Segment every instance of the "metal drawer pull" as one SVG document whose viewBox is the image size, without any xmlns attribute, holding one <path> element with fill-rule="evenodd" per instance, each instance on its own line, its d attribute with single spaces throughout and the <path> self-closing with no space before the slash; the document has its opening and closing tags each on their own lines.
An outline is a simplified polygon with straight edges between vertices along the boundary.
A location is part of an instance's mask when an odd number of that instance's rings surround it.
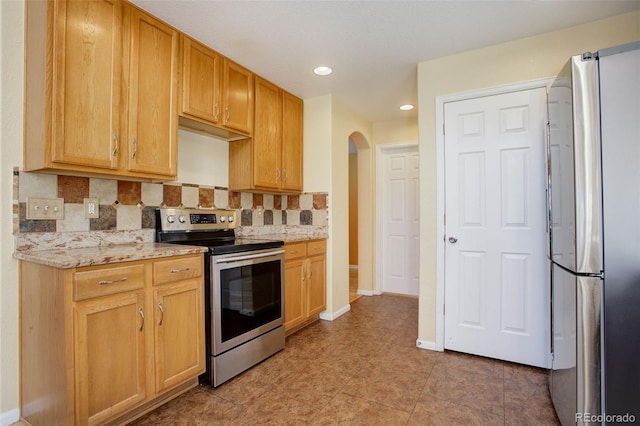
<svg viewBox="0 0 640 426">
<path fill-rule="evenodd" d="M 161 315 L 161 316 L 160 320 L 158 324 L 160 327 L 163 323 L 164 315 L 164 311 L 162 305 L 162 303 L 158 303 L 158 305 L 157 305 L 160 311 Z"/>
<path fill-rule="evenodd" d="M 142 321 L 140 326 L 139 331 L 142 331 L 144 327 L 144 318 L 143 309 L 141 306 L 138 311 Z"/>
<path fill-rule="evenodd" d="M 188 267 L 186 268 L 181 270 L 179 269 L 173 269 L 169 272 L 174 273 L 186 272 L 190 270 L 190 268 Z"/>
<path fill-rule="evenodd" d="M 250 255 L 237 256 L 219 259 L 215 259 L 216 263 L 227 263 L 245 260 L 255 259 L 273 256 L 278 255 L 285 253 L 285 250 L 279 250 L 275 251 Z"/>
<path fill-rule="evenodd" d="M 124 277 L 118 280 L 102 280 L 98 282 L 100 286 L 101 285 L 112 284 L 112 283 L 123 282 L 127 281 L 128 277 L 126 276 L 124 276 Z"/>
</svg>

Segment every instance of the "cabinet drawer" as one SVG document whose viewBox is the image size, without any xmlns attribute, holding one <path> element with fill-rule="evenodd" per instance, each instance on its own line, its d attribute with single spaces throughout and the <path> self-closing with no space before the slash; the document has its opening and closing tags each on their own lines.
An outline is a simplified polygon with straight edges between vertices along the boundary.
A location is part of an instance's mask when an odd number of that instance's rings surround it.
<svg viewBox="0 0 640 426">
<path fill-rule="evenodd" d="M 299 243 L 293 243 L 285 245 L 285 261 L 287 260 L 305 257 L 306 255 L 306 243 L 303 242 Z"/>
<path fill-rule="evenodd" d="M 74 300 L 78 301 L 95 297 L 103 296 L 143 288 L 145 283 L 144 276 L 144 270 L 145 268 L 143 264 L 136 264 L 123 266 L 107 267 L 83 271 L 78 271 L 74 273 Z"/>
<path fill-rule="evenodd" d="M 159 285 L 188 279 L 201 276 L 202 275 L 203 259 L 201 255 L 196 256 L 175 258 L 168 260 L 154 262 L 154 285 Z"/>
<path fill-rule="evenodd" d="M 324 240 L 318 240 L 316 241 L 311 241 L 307 243 L 307 255 L 310 256 L 318 255 L 326 253 L 326 241 Z"/>
</svg>

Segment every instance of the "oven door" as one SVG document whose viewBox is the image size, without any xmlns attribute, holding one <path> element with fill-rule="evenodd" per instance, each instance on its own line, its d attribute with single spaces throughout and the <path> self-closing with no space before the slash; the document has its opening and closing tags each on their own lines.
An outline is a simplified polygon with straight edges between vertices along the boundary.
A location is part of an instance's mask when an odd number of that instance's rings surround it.
<svg viewBox="0 0 640 426">
<path fill-rule="evenodd" d="M 283 297 L 284 249 L 267 249 L 247 252 L 212 256 L 211 268 L 212 286 L 211 298 L 212 314 L 212 322 L 211 327 L 213 347 L 213 355 L 216 356 L 283 324 L 284 301 Z"/>
</svg>

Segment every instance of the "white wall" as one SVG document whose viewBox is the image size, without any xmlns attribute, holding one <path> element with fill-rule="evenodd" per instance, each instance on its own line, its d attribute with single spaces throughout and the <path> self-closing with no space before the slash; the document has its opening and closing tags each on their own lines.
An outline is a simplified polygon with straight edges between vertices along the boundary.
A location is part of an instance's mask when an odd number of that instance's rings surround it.
<svg viewBox="0 0 640 426">
<path fill-rule="evenodd" d="M 304 148 L 303 165 L 303 178 L 304 192 L 330 192 L 330 164 L 332 128 L 331 119 L 331 95 L 327 95 L 304 100 L 303 131 Z"/>
<path fill-rule="evenodd" d="M 421 259 L 420 266 L 419 339 L 426 342 L 435 342 L 436 255 L 437 245 L 436 231 L 444 219 L 437 217 L 435 203 L 438 183 L 436 177 L 436 120 L 435 101 L 438 96 L 554 76 L 572 55 L 626 43 L 640 39 L 640 11 L 566 29 L 420 63 L 418 67 L 420 177 L 420 245 Z"/>
<path fill-rule="evenodd" d="M 391 121 L 377 122 L 373 124 L 373 145 L 391 143 L 399 143 L 414 142 L 418 140 L 418 121 L 417 117 L 412 119 L 396 120 Z"/>
<path fill-rule="evenodd" d="M 183 129 L 179 129 L 178 134 L 178 174 L 177 181 L 183 183 L 228 187 L 228 164 L 229 142 L 206 135 Z"/>
<path fill-rule="evenodd" d="M 12 223 L 12 212 L 13 184 L 12 173 L 13 167 L 22 164 L 23 73 L 23 63 L 24 3 L 20 1 L 0 1 L 0 186 L 0 345 L 0 424 L 6 424 L 18 420 L 19 389 L 18 338 L 18 283 L 17 262 L 12 257 L 14 245 Z"/>
<path fill-rule="evenodd" d="M 328 311 L 333 314 L 344 311 L 349 305 L 349 281 L 348 248 L 349 244 L 348 203 L 348 172 L 349 138 L 354 132 L 358 132 L 370 146 L 372 139 L 372 124 L 354 112 L 333 96 L 331 115 L 332 119 L 331 164 L 331 188 L 329 194 L 329 208 L 330 214 L 329 229 L 330 265 L 327 271 L 328 283 L 331 293 L 327 298 L 328 304 Z M 365 259 L 366 256 L 359 256 L 359 274 L 372 270 L 372 258 Z M 371 223 L 371 208 L 362 210 L 359 204 L 359 221 L 369 227 Z M 372 242 L 363 240 L 359 234 L 359 250 L 361 254 L 371 251 Z M 359 161 L 359 168 L 366 166 Z M 361 192 L 358 196 L 366 196 Z"/>
</svg>

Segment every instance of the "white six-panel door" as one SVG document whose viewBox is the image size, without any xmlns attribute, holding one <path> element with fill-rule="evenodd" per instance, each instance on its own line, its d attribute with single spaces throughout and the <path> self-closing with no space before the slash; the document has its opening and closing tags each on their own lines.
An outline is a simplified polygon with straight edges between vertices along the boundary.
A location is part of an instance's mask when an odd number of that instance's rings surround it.
<svg viewBox="0 0 640 426">
<path fill-rule="evenodd" d="M 545 150 L 546 90 L 541 88 L 449 103 L 445 104 L 445 212 L 446 216 L 445 259 L 445 348 L 524 364 L 547 367 L 549 359 L 549 293 L 545 219 Z"/>
<path fill-rule="evenodd" d="M 382 259 L 382 292 L 417 296 L 419 291 L 419 164 L 417 145 L 386 149 L 382 153 L 382 160 L 383 174 L 381 195 L 383 199 L 382 208 L 383 236 Z"/>
</svg>

